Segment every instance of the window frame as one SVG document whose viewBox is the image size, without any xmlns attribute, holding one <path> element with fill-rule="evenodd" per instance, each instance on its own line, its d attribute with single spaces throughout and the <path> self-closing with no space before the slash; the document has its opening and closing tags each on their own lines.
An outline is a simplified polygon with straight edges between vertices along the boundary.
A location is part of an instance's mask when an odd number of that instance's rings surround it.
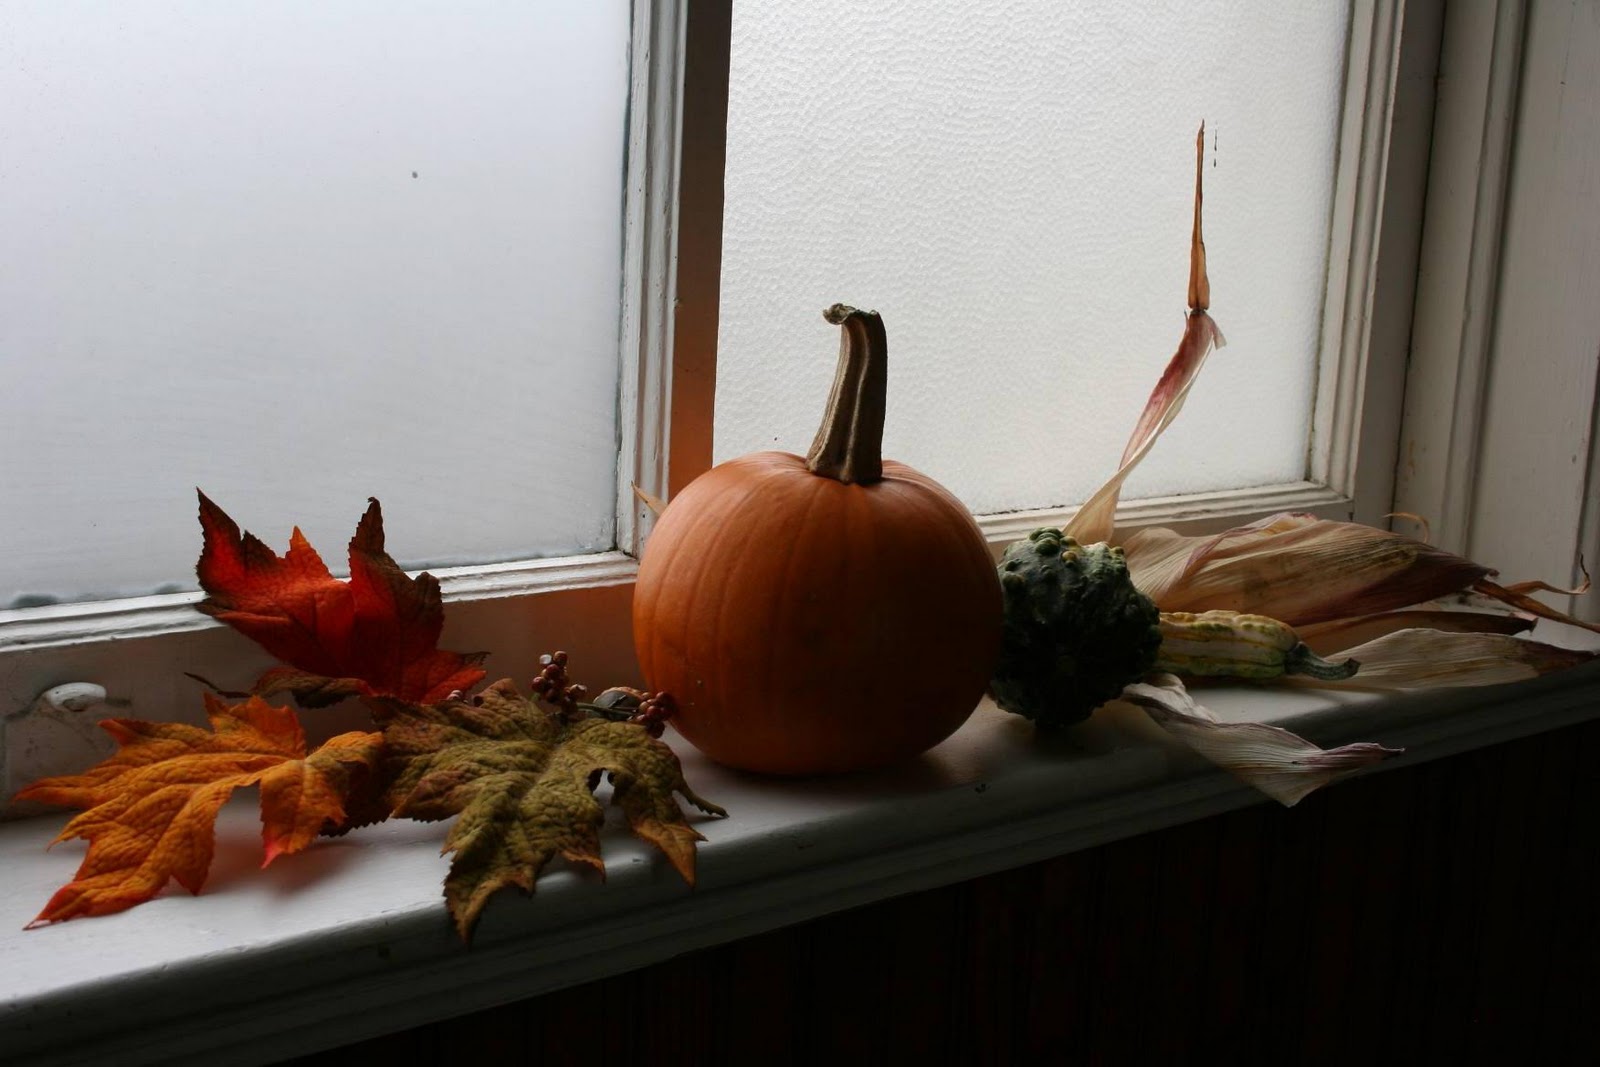
<svg viewBox="0 0 1600 1067">
<path fill-rule="evenodd" d="M 1451 75 L 1437 105 L 1424 242 L 1431 278 L 1417 291 L 1413 350 L 1407 372 L 1405 413 L 1408 460 L 1397 471 L 1395 508 L 1429 518 L 1430 532 L 1440 546 L 1460 553 L 1467 550 L 1497 302 L 1528 3 L 1524 0 L 1498 0 L 1489 4 L 1458 6 L 1449 25 Z M 1474 175 L 1475 181 L 1450 180 L 1451 174 Z"/>
<path fill-rule="evenodd" d="M 653 515 L 633 489 L 667 500 L 711 466 L 732 0 L 642 0 L 634 5 L 627 159 L 620 352 L 617 549 L 588 555 L 435 570 L 450 608 L 445 646 L 488 649 L 498 670 L 525 669 L 539 652 L 564 647 L 585 679 L 610 683 L 636 677 L 628 596 Z M 1186 530 L 1216 529 L 1288 509 L 1381 524 L 1391 507 L 1413 298 L 1442 17 L 1442 0 L 1355 0 L 1352 9 L 1329 252 L 1320 366 L 1306 479 L 1280 485 L 1124 502 L 1118 513 L 1119 529 L 1164 525 Z M 50 713 L 35 702 L 47 687 L 77 680 L 102 684 L 123 714 L 156 719 L 199 718 L 199 703 L 183 671 L 224 679 L 246 677 L 262 663 L 260 653 L 192 609 L 199 592 L 0 611 L 0 803 L 33 778 L 72 769 L 107 748 L 90 715 Z M 1039 525 L 1065 523 L 1072 508 L 977 516 L 995 551 Z M 54 714 L 73 740 L 51 750 L 21 736 L 33 714 Z"/>
<path fill-rule="evenodd" d="M 1505 571 L 1507 579 L 1540 578 L 1582 588 L 1600 549 L 1600 309 L 1589 296 L 1600 277 L 1600 218 L 1594 211 L 1593 175 L 1600 150 L 1600 80 L 1592 75 L 1600 48 L 1600 26 L 1578 9 L 1548 0 L 1495 0 L 1491 3 L 1452 6 L 1445 26 L 1424 235 L 1424 271 L 1419 278 L 1395 510 L 1428 516 L 1435 543 Z M 1600 621 L 1600 598 L 1551 592 L 1540 599 L 1590 621 Z"/>
<path fill-rule="evenodd" d="M 1341 115 L 1311 436 L 1304 479 L 1273 485 L 1124 501 L 1117 511 L 1118 530 L 1164 525 L 1186 532 L 1213 531 L 1287 510 L 1384 526 L 1390 513 L 1401 426 L 1401 410 L 1421 234 L 1422 206 L 1428 172 L 1434 89 L 1443 21 L 1442 0 L 1357 0 L 1352 4 Z M 977 517 L 991 544 L 1003 545 L 1042 525 L 1062 525 L 1076 509 L 1068 506 Z"/>
</svg>

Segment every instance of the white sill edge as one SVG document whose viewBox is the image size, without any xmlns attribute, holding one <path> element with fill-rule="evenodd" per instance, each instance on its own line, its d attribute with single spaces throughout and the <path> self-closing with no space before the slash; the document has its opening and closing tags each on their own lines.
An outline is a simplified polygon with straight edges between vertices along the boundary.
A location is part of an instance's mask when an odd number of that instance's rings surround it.
<svg viewBox="0 0 1600 1067">
<path fill-rule="evenodd" d="M 203 593 L 195 591 L 119 599 L 0 610 L 0 653 L 178 633 L 217 628 L 224 625 L 194 610 Z M 446 602 L 461 602 L 632 583 L 637 572 L 637 562 L 621 552 L 610 552 L 434 570 Z"/>
<path fill-rule="evenodd" d="M 1133 708 L 1109 706 L 1057 744 L 1036 745 L 1027 724 L 986 704 L 954 737 L 915 764 L 891 773 L 807 783 L 760 781 L 715 767 L 679 743 L 688 779 L 698 791 L 730 809 L 728 821 L 701 819 L 699 888 L 689 892 L 665 864 L 613 823 L 602 837 L 609 878 L 603 883 L 555 862 L 531 899 L 504 892 L 490 905 L 470 952 L 456 943 L 438 892 L 447 862 L 436 854 L 445 826 L 397 822 L 366 828 L 256 872 L 260 851 L 253 803 L 230 804 L 219 823 L 217 859 L 207 889 L 197 898 L 178 890 L 126 913 L 25 931 L 21 928 L 76 868 L 83 846 L 72 842 L 44 852 L 59 817 L 0 826 L 0 1063 L 265 1063 L 586 982 L 691 951 L 911 891 L 936 887 L 1262 801 L 1259 795 L 1177 747 Z M 1374 739 L 1408 751 L 1380 768 L 1393 768 L 1600 717 L 1600 663 L 1515 686 L 1385 698 L 1311 690 L 1209 689 L 1200 698 L 1223 718 L 1273 720 L 1325 744 Z"/>
<path fill-rule="evenodd" d="M 194 591 L 0 610 L 0 654 L 213 629 L 223 624 L 192 609 L 203 594 Z M 625 584 L 634 581 L 638 562 L 619 550 L 581 555 L 432 569 L 448 604 Z M 1245 520 L 1280 511 L 1314 511 L 1347 519 L 1350 501 L 1333 490 L 1308 481 L 1126 501 L 1116 510 L 1119 530 L 1159 524 L 1178 525 L 1198 521 Z M 1062 525 L 1077 511 L 1074 506 L 985 515 L 977 518 L 986 538 L 996 550 L 1042 525 Z"/>
</svg>

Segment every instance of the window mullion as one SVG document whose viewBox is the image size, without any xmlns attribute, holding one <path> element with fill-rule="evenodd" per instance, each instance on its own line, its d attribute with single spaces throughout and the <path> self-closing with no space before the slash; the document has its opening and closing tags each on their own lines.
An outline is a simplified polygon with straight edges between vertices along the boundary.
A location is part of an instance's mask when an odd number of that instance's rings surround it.
<svg viewBox="0 0 1600 1067">
<path fill-rule="evenodd" d="M 630 103 L 622 326 L 621 436 L 618 469 L 617 544 L 622 551 L 637 556 L 648 532 L 652 513 L 633 488 L 664 501 L 711 465 L 723 198 L 723 177 L 731 3 L 727 0 L 690 4 L 683 0 L 656 0 L 636 8 L 632 56 L 633 90 Z"/>
<path fill-rule="evenodd" d="M 1352 519 L 1381 525 L 1392 508 L 1394 470 L 1399 447 L 1401 409 L 1428 165 L 1428 134 L 1432 121 L 1434 76 L 1437 70 L 1443 13 L 1439 0 L 1359 0 L 1352 9 L 1346 90 L 1330 240 L 1320 365 L 1308 466 L 1310 479 L 1349 498 Z"/>
</svg>

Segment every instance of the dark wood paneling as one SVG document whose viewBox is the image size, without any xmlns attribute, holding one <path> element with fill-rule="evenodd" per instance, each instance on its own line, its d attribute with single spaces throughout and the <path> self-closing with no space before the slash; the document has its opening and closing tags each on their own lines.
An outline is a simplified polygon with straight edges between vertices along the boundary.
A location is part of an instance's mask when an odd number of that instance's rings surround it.
<svg viewBox="0 0 1600 1067">
<path fill-rule="evenodd" d="M 307 1067 L 358 1053 L 391 1062 L 686 1063 L 1107 1063 L 1591 1062 L 1600 1043 L 1600 774 L 1600 721 L 1344 784 L 1292 808 L 1256 807 L 937 890 L 914 894 L 678 958 L 637 972 L 297 1061 Z"/>
</svg>

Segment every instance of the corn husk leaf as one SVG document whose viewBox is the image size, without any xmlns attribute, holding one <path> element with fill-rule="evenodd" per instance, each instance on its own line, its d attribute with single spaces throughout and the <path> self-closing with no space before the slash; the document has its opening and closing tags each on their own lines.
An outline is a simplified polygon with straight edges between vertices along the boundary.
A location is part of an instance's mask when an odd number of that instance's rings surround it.
<svg viewBox="0 0 1600 1067">
<path fill-rule="evenodd" d="M 1591 585 L 1590 578 L 1585 570 L 1582 581 L 1577 587 L 1562 587 L 1540 580 L 1532 580 L 1512 583 L 1504 587 L 1505 592 L 1515 594 L 1529 594 L 1539 592 L 1546 592 L 1560 595 L 1573 596 L 1582 595 L 1590 591 Z"/>
<path fill-rule="evenodd" d="M 653 516 L 659 517 L 666 509 L 666 502 L 644 490 L 636 484 L 632 484 L 631 488 L 635 497 L 649 509 Z"/>
<path fill-rule="evenodd" d="M 1204 126 L 1202 122 L 1196 141 L 1196 176 L 1188 301 L 1190 309 L 1179 345 L 1155 387 L 1126 446 L 1115 474 L 1090 497 L 1064 529 L 1067 535 L 1086 545 L 1111 540 L 1115 514 L 1122 486 L 1178 414 L 1209 353 L 1227 342 L 1209 313 L 1209 284 L 1201 227 Z"/>
<path fill-rule="evenodd" d="M 1085 544 L 1107 541 L 1112 538 L 1115 514 L 1123 484 L 1153 447 L 1159 437 L 1177 416 L 1201 367 L 1212 349 L 1221 347 L 1226 343 L 1220 330 L 1204 310 L 1189 313 L 1179 346 L 1150 397 L 1135 434 L 1130 439 L 1117 471 L 1075 514 L 1065 528 L 1066 534 Z"/>
<path fill-rule="evenodd" d="M 1293 626 L 1379 613 L 1404 608 L 1464 590 L 1492 573 L 1489 568 L 1402 535 L 1354 523 L 1320 519 L 1308 514 L 1283 513 L 1215 535 L 1186 537 L 1165 529 L 1138 531 L 1122 543 L 1135 584 L 1164 611 L 1230 610 L 1270 616 Z"/>
<path fill-rule="evenodd" d="M 1212 536 L 1188 537 L 1166 529 L 1139 530 L 1121 543 L 1135 584 L 1165 613 L 1221 610 L 1272 617 L 1295 628 L 1316 653 L 1353 643 L 1329 658 L 1360 662 L 1353 681 L 1289 679 L 1304 684 L 1339 684 L 1381 689 L 1480 684 L 1527 679 L 1595 657 L 1510 636 L 1532 627 L 1532 615 L 1599 629 L 1532 600 L 1532 592 L 1566 592 L 1539 582 L 1497 586 L 1491 568 L 1390 531 L 1303 514 L 1283 513 Z M 1288 807 L 1323 785 L 1399 753 L 1376 743 L 1357 743 L 1326 750 L 1284 729 L 1260 723 L 1225 723 L 1193 699 L 1176 676 L 1158 673 L 1124 689 L 1122 699 L 1141 708 L 1166 732 L 1205 758 Z M 1225 342 L 1208 315 L 1209 288 L 1201 230 L 1203 125 L 1197 155 L 1188 316 L 1182 341 L 1147 403 L 1113 477 L 1095 493 L 1068 525 L 1065 532 L 1083 543 L 1110 540 L 1122 485 L 1178 413 L 1209 352 Z M 1521 611 L 1450 612 L 1431 609 L 1427 602 L 1471 592 Z"/>
<path fill-rule="evenodd" d="M 1374 743 L 1357 743 L 1326 750 L 1282 728 L 1259 723 L 1225 723 L 1193 699 L 1175 676 L 1156 673 L 1144 682 L 1127 686 L 1121 699 L 1139 706 L 1164 730 L 1187 747 L 1283 805 L 1291 806 L 1322 786 L 1361 769 L 1401 753 Z"/>
<path fill-rule="evenodd" d="M 1498 601 L 1518 610 L 1546 619 L 1580 627 L 1600 634 L 1600 623 L 1594 623 L 1579 619 L 1543 603 L 1522 590 L 1531 588 L 1554 592 L 1569 593 L 1574 591 L 1557 589 L 1542 582 L 1523 582 L 1504 587 L 1484 578 L 1474 583 L 1470 591 Z M 1586 584 L 1576 592 L 1586 591 Z"/>
<path fill-rule="evenodd" d="M 1447 632 L 1435 629 L 1413 628 L 1393 632 L 1344 650 L 1337 655 L 1354 658 L 1361 664 L 1356 676 L 1340 682 L 1298 677 L 1285 680 L 1293 684 L 1384 690 L 1480 686 L 1521 681 L 1581 664 L 1596 658 L 1596 653 L 1568 649 L 1498 633 Z"/>
<path fill-rule="evenodd" d="M 1401 630 L 1417 628 L 1456 633 L 1491 633 L 1509 635 L 1527 632 L 1533 628 L 1537 620 L 1529 615 L 1489 611 L 1467 611 L 1432 608 L 1415 608 L 1305 625 L 1296 630 L 1300 638 L 1314 653 L 1329 656 L 1342 650 Z"/>
</svg>

